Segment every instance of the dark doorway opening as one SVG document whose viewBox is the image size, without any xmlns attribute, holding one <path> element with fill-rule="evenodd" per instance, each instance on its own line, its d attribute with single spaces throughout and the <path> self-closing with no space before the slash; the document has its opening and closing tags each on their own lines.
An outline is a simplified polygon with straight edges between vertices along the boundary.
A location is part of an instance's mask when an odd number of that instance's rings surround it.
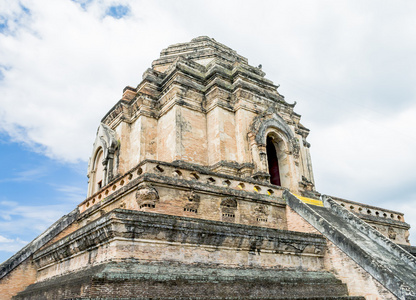
<svg viewBox="0 0 416 300">
<path fill-rule="evenodd" d="M 270 181 L 271 183 L 276 185 L 281 186 L 281 185 L 278 160 L 275 146 L 271 137 L 267 137 L 267 141 L 266 148 L 268 163 L 270 177 Z"/>
</svg>

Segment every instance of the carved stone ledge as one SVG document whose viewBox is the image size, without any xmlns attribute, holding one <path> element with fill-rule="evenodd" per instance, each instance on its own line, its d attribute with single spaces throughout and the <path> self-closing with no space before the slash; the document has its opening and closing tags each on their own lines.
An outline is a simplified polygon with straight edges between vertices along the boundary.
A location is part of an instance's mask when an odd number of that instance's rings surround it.
<svg viewBox="0 0 416 300">
<path fill-rule="evenodd" d="M 296 232 L 237 224 L 232 224 L 214 221 L 150 213 L 146 212 L 116 209 L 94 221 L 63 239 L 40 251 L 34 255 L 34 261 L 40 268 L 74 256 L 78 253 L 96 248 L 98 245 L 107 244 L 116 238 L 131 239 L 131 243 L 136 239 L 170 243 L 174 242 L 192 244 L 198 247 L 226 247 L 239 249 L 239 251 L 252 251 L 254 241 L 256 251 L 266 251 L 274 253 L 293 254 L 305 254 L 323 257 L 326 241 L 321 235 Z"/>
</svg>

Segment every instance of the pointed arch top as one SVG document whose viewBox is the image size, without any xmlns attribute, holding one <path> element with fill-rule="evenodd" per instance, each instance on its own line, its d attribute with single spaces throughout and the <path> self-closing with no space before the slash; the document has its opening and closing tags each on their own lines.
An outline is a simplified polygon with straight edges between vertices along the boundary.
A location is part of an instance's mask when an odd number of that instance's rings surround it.
<svg viewBox="0 0 416 300">
<path fill-rule="evenodd" d="M 283 118 L 273 109 L 270 109 L 265 112 L 257 116 L 253 121 L 250 127 L 250 131 L 255 138 L 255 142 L 259 145 L 266 145 L 266 139 L 267 129 L 274 128 L 278 130 L 283 133 L 286 137 L 288 141 L 292 141 L 295 137 L 291 129 L 287 124 Z"/>
<path fill-rule="evenodd" d="M 91 154 L 88 170 L 89 173 L 94 167 L 94 160 L 98 152 L 102 149 L 103 153 L 103 160 L 107 160 L 110 154 L 114 153 L 118 144 L 115 131 L 106 125 L 101 123 L 97 130 L 97 133 L 93 148 L 92 155 Z"/>
</svg>

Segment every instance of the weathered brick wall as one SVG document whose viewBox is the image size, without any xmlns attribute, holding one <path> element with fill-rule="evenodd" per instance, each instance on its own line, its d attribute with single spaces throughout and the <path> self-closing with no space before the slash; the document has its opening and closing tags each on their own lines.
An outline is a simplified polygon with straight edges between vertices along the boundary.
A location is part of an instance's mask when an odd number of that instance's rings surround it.
<svg viewBox="0 0 416 300">
<path fill-rule="evenodd" d="M 23 290 L 29 285 L 35 282 L 36 278 L 36 270 L 31 258 L 31 257 L 23 262 L 16 268 L 11 272 L 1 279 L 0 280 L 0 300 L 9 300 L 15 295 L 19 292 Z"/>
<path fill-rule="evenodd" d="M 332 242 L 328 241 L 328 246 L 324 260 L 326 269 L 335 274 L 336 277 L 346 283 L 348 287 L 349 295 L 354 296 L 364 296 L 368 300 L 390 300 L 398 299 L 379 283 L 368 273 L 337 247 Z"/>
<path fill-rule="evenodd" d="M 315 233 L 319 234 L 319 231 L 318 231 L 310 224 L 298 214 L 288 206 L 286 206 L 286 208 L 287 230 L 294 231 L 309 233 Z"/>
<path fill-rule="evenodd" d="M 75 222 L 69 226 L 52 239 L 50 241 L 40 248 L 40 250 L 41 250 L 49 246 L 57 241 L 61 240 L 61 239 L 79 229 L 79 224 L 76 222 Z"/>
<path fill-rule="evenodd" d="M 79 221 L 79 228 L 100 217 L 104 214 L 118 208 L 196 218 L 281 229 L 286 230 L 286 213 L 284 201 L 279 197 L 280 189 L 274 189 L 268 185 L 258 186 L 262 184 L 251 183 L 243 180 L 239 181 L 225 177 L 213 172 L 207 174 L 197 173 L 196 171 L 169 167 L 165 165 L 157 166 L 164 170 L 159 173 L 151 173 L 152 178 L 146 177 L 147 173 L 140 175 L 127 183 L 127 177 L 123 179 L 123 187 L 115 183 L 106 190 L 111 193 L 107 196 L 103 190 L 101 198 L 96 195 L 92 199 L 88 199 L 88 207 L 85 202 L 80 205 L 81 215 Z M 237 205 L 228 207 L 227 201 L 233 202 Z M 272 196 L 266 194 L 268 188 Z M 237 184 L 242 184 L 243 188 L 237 187 Z M 132 174 L 138 174 L 136 169 Z M 254 186 L 258 188 L 260 192 L 255 190 Z M 193 178 L 193 173 L 198 179 Z"/>
<path fill-rule="evenodd" d="M 39 268 L 37 280 L 41 281 L 59 275 L 81 269 L 86 266 L 101 264 L 107 261 L 134 258 L 149 262 L 174 261 L 186 264 L 202 263 L 233 267 L 240 266 L 268 268 L 297 268 L 301 266 L 305 270 L 317 271 L 323 269 L 323 250 L 325 246 L 325 240 L 320 236 L 301 233 L 288 232 L 265 228 L 194 219 L 124 210 L 116 210 L 86 226 L 68 237 L 36 254 L 35 261 Z"/>
<path fill-rule="evenodd" d="M 171 298 L 187 297 L 191 295 L 199 299 L 214 299 L 210 297 L 217 299 L 225 299 L 228 297 L 233 297 L 233 299 L 246 299 L 249 297 L 252 299 L 270 298 L 271 295 L 277 298 L 288 294 L 292 297 L 304 297 L 305 295 L 319 297 L 323 295 L 342 295 L 343 287 L 331 284 L 318 286 L 311 289 L 309 285 L 302 282 L 283 284 L 281 285 L 275 282 L 259 282 L 254 280 L 248 283 L 243 281 L 223 282 L 212 282 L 214 281 L 200 282 L 184 281 L 178 280 L 170 282 L 154 282 L 132 281 L 119 282 L 115 283 L 104 280 L 100 282 L 94 282 L 90 291 L 90 297 L 115 297 L 119 298 L 142 297 L 148 298 L 157 297 L 173 299 Z"/>
</svg>

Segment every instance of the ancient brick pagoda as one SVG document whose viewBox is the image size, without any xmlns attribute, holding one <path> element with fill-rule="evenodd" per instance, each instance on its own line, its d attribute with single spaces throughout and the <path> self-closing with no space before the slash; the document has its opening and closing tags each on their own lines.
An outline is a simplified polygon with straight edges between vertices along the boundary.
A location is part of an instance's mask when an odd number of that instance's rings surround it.
<svg viewBox="0 0 416 300">
<path fill-rule="evenodd" d="M 173 45 L 162 51 L 161 55 L 143 75 L 143 79 L 136 88 L 126 86 L 121 100 L 104 116 L 98 129 L 88 169 L 89 184 L 87 198 L 28 245 L 0 266 L 0 299 L 224 299 L 416 299 L 416 269 L 415 249 L 408 244 L 408 226 L 401 213 L 334 197 L 324 196 L 315 190 L 308 139 L 309 130 L 300 123 L 300 115 L 294 112 L 294 104 L 288 103 L 261 69 L 249 65 L 247 59 L 224 45 L 208 37 L 198 37 L 187 43 Z"/>
</svg>

